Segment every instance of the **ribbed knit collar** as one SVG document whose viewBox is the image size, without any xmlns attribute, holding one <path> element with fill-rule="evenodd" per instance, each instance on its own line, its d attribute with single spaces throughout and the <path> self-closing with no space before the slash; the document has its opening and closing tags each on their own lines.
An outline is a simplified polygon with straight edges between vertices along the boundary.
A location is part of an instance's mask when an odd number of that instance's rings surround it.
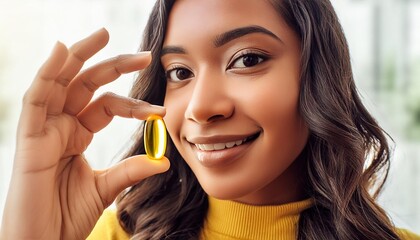
<svg viewBox="0 0 420 240">
<path fill-rule="evenodd" d="M 260 239 L 271 240 L 269 239 L 283 240 L 296 239 L 297 227 L 300 213 L 314 205 L 311 199 L 281 205 L 267 206 L 261 206 L 249 205 L 227 200 L 218 200 L 209 196 L 209 208 L 205 224 L 202 235 L 204 239 Z"/>
</svg>

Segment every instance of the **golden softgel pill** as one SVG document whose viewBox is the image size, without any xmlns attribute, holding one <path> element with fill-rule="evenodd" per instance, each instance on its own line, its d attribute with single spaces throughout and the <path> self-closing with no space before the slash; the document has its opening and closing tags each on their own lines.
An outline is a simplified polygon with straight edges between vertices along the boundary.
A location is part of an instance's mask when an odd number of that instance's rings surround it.
<svg viewBox="0 0 420 240">
<path fill-rule="evenodd" d="M 157 160 L 162 158 L 164 156 L 166 149 L 167 139 L 166 132 L 166 128 L 165 124 L 163 120 L 160 116 L 153 115 L 148 117 L 144 126 L 144 145 L 146 153 L 149 158 Z"/>
</svg>

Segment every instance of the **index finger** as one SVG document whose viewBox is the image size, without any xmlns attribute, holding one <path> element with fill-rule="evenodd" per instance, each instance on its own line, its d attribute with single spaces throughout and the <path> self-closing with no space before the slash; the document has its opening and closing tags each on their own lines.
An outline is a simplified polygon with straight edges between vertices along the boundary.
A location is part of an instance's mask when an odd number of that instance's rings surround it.
<svg viewBox="0 0 420 240">
<path fill-rule="evenodd" d="M 85 108 L 92 98 L 96 90 L 100 87 L 115 80 L 123 74 L 128 73 L 142 69 L 149 65 L 151 58 L 150 52 L 141 52 L 136 54 L 128 54 L 122 55 L 106 60 L 95 65 L 76 76 L 68 86 L 67 97 L 64 108 L 65 112 L 72 115 L 76 115 Z"/>
</svg>

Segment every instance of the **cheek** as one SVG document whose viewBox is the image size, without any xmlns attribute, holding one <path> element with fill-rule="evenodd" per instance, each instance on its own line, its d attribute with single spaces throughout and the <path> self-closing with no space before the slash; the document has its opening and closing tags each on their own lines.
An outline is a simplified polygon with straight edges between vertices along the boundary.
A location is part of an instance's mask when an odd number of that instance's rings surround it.
<svg viewBox="0 0 420 240">
<path fill-rule="evenodd" d="M 264 86 L 258 87 L 258 86 L 253 89 L 259 89 L 259 91 L 248 91 L 247 97 L 245 99 L 245 103 L 243 107 L 249 109 L 249 112 L 253 111 L 252 115 L 263 125 L 274 126 L 280 127 L 279 125 L 286 127 L 289 125 L 294 125 L 296 119 L 300 118 L 298 111 L 298 86 L 289 87 L 287 88 L 274 84 L 267 84 Z"/>
<path fill-rule="evenodd" d="M 165 97 L 164 101 L 164 105 L 166 109 L 166 114 L 164 118 L 167 129 L 169 134 L 171 138 L 179 150 L 179 146 L 180 140 L 179 138 L 184 116 L 186 106 L 184 103 L 185 101 L 181 95 L 171 91 L 167 91 Z"/>
<path fill-rule="evenodd" d="M 271 118 L 267 122 L 267 126 L 271 128 L 267 135 L 267 140 L 270 141 L 270 150 L 273 154 L 275 159 L 281 159 L 281 162 L 288 164 L 292 163 L 302 151 L 306 144 L 309 135 L 309 131 L 298 110 L 298 105 L 297 101 L 287 103 L 284 102 L 275 106 L 280 110 L 275 113 L 273 113 Z"/>
<path fill-rule="evenodd" d="M 177 113 L 176 108 L 179 107 L 175 104 L 173 104 L 173 94 L 167 92 L 165 96 L 164 102 L 163 105 L 166 109 L 166 113 L 164 117 L 165 123 L 168 131 L 171 136 L 171 137 L 174 141 L 174 135 L 175 128 L 178 124 L 178 118 L 176 114 Z"/>
<path fill-rule="evenodd" d="M 260 86 L 263 91 L 255 91 L 247 97 L 252 100 L 247 101 L 246 106 L 249 111 L 253 111 L 253 115 L 256 121 L 263 129 L 266 143 L 265 146 L 271 148 L 266 150 L 277 152 L 281 155 L 292 157 L 300 152 L 306 143 L 308 132 L 307 127 L 302 118 L 299 112 L 298 97 L 299 99 L 299 86 L 298 81 L 287 81 L 277 78 L 277 80 L 263 86 Z"/>
</svg>

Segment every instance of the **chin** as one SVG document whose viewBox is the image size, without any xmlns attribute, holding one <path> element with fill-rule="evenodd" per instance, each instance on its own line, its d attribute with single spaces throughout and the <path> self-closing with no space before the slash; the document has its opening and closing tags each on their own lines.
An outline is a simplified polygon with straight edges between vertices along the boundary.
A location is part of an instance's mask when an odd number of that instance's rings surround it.
<svg viewBox="0 0 420 240">
<path fill-rule="evenodd" d="M 246 196 L 250 194 L 251 189 L 247 186 L 238 186 L 238 184 L 234 184 L 224 183 L 221 182 L 217 183 L 213 179 L 213 182 L 209 184 L 202 184 L 200 183 L 203 189 L 207 194 L 209 196 L 217 199 L 224 200 L 232 200 L 244 198 Z"/>
</svg>

